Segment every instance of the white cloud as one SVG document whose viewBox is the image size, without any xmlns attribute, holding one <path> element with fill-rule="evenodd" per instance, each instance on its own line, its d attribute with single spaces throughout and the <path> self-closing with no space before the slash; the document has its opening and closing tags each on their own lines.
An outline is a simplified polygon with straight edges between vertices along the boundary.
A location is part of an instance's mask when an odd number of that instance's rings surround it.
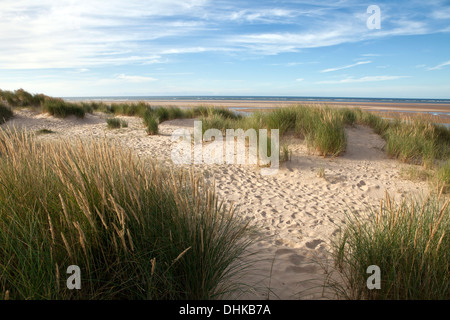
<svg viewBox="0 0 450 320">
<path fill-rule="evenodd" d="M 151 77 L 137 76 L 133 76 L 122 74 L 120 74 L 117 78 L 117 79 L 124 80 L 128 82 L 138 83 L 145 82 L 156 81 L 157 79 Z"/>
<path fill-rule="evenodd" d="M 436 3 L 384 3 L 382 7 L 382 30 L 368 30 L 366 24 L 366 5 L 346 0 L 336 2 L 307 0 L 295 1 L 167 0 L 112 0 L 107 2 L 96 0 L 1 0 L 0 23 L 0 79 L 4 85 L 13 83 L 20 87 L 30 84 L 28 74 L 42 74 L 57 79 L 50 84 L 69 83 L 66 87 L 57 85 L 58 90 L 78 90 L 120 93 L 128 88 L 166 92 L 180 92 L 187 81 L 187 89 L 196 87 L 185 77 L 155 74 L 155 64 L 165 67 L 163 71 L 169 73 L 197 70 L 222 71 L 226 63 L 234 63 L 229 70 L 233 76 L 252 69 L 272 65 L 301 69 L 300 73 L 307 81 L 287 75 L 286 82 L 296 90 L 307 86 L 310 81 L 307 73 L 322 72 L 321 76 L 367 63 L 383 53 L 383 66 L 403 67 L 392 60 L 401 58 L 388 55 L 380 40 L 394 36 L 450 32 L 446 18 L 449 10 L 441 11 Z M 323 77 L 321 83 L 358 83 L 395 80 L 406 76 L 368 76 L 340 74 L 336 72 L 338 77 Z M 309 49 L 366 41 L 360 46 L 353 46 L 356 59 L 340 64 L 339 59 L 350 46 L 336 52 L 336 60 L 332 58 L 331 50 L 322 53 Z M 307 61 L 329 59 L 328 65 L 311 67 Z M 263 87 L 264 77 L 254 78 L 255 88 Z M 196 90 L 201 91 L 214 85 L 205 80 Z M 276 59 L 261 56 L 295 52 L 300 54 L 281 55 Z M 437 70 L 448 66 L 448 61 L 428 69 Z M 241 61 L 256 61 L 241 69 Z M 24 71 L 24 69 L 65 69 L 53 70 Z M 41 81 L 34 81 L 37 89 L 41 88 Z M 183 57 L 183 53 L 201 57 Z M 283 70 L 278 73 L 292 72 L 297 70 Z M 258 75 L 245 74 L 246 79 Z M 398 70 L 395 74 L 408 74 Z M 78 85 L 71 85 L 70 78 Z M 381 74 L 390 72 L 379 70 Z M 189 58 L 189 62 L 181 60 Z M 386 87 L 393 83 L 387 82 Z"/>
<path fill-rule="evenodd" d="M 163 55 L 168 54 L 176 54 L 195 53 L 209 52 L 216 51 L 226 51 L 230 50 L 227 48 L 207 47 L 180 47 L 178 48 L 165 49 L 161 51 L 162 56 Z"/>
<path fill-rule="evenodd" d="M 389 37 L 407 35 L 421 35 L 435 32 L 424 21 L 404 20 L 395 21 L 390 29 L 386 27 L 374 32 L 369 32 L 365 25 L 357 17 L 357 15 L 344 18 L 341 14 L 338 19 L 332 17 L 328 23 L 316 24 L 308 28 L 304 28 L 299 32 L 256 33 L 237 36 L 233 35 L 228 41 L 247 49 L 263 54 L 276 54 L 286 52 L 295 52 L 305 48 L 311 48 L 324 47 L 342 44 Z"/>
<path fill-rule="evenodd" d="M 450 65 L 450 60 L 448 61 L 447 61 L 436 66 L 428 68 L 427 70 L 438 70 L 442 69 L 442 67 L 449 65 Z"/>
<path fill-rule="evenodd" d="M 318 30 L 314 30 L 298 33 L 287 32 L 277 33 L 263 33 L 242 35 L 228 39 L 228 42 L 241 48 L 247 51 L 255 52 L 259 54 L 265 54 L 272 55 L 284 52 L 296 52 L 304 48 L 312 48 L 336 45 L 341 43 L 354 41 L 351 33 L 347 26 L 341 26 L 330 29 Z"/>
<path fill-rule="evenodd" d="M 345 69 L 351 68 L 359 65 L 371 63 L 373 61 L 361 61 L 354 64 L 344 66 L 333 68 L 326 69 L 319 71 L 322 73 L 324 73 L 336 71 L 340 70 Z"/>
<path fill-rule="evenodd" d="M 305 80 L 302 78 L 297 78 L 296 80 L 297 82 L 301 82 Z"/>
<path fill-rule="evenodd" d="M 440 7 L 439 9 L 432 12 L 432 17 L 435 19 L 450 19 L 450 8 Z"/>
<path fill-rule="evenodd" d="M 163 37 L 182 35 L 188 33 L 197 28 L 202 28 L 202 22 L 180 17 L 188 14 L 195 15 L 199 6 L 205 4 L 204 0 L 159 0 L 145 1 L 133 0 L 125 1 L 114 0 L 107 2 L 82 0 L 78 1 L 63 0 L 59 1 L 43 0 L 38 2 L 30 0 L 7 1 L 2 1 L 0 15 L 0 38 L 0 68 L 9 69 L 53 68 L 85 68 L 90 66 L 132 63 L 155 63 L 158 56 L 150 42 Z M 166 22 L 165 17 L 177 17 Z"/>
<path fill-rule="evenodd" d="M 277 2 L 275 7 L 269 7 L 264 3 L 250 5 L 246 2 L 198 0 L 114 0 L 108 1 L 74 0 L 2 0 L 0 15 L 0 49 L 0 68 L 9 69 L 52 68 L 85 68 L 99 65 L 142 64 L 167 62 L 162 55 L 174 53 L 198 53 L 218 51 L 227 53 L 275 55 L 284 52 L 297 52 L 304 48 L 314 48 L 404 34 L 422 34 L 433 31 L 428 21 L 415 21 L 406 13 L 399 18 L 391 19 L 387 16 L 388 9 L 383 11 L 383 19 L 391 21 L 391 25 L 375 32 L 367 29 L 365 23 L 367 16 L 363 5 L 356 6 L 345 1 L 335 3 L 325 2 L 301 1 L 301 3 Z M 269 32 L 263 32 L 259 29 L 241 29 L 244 25 L 278 24 Z M 148 55 L 161 56 L 155 59 L 146 59 Z M 436 12 L 436 8 L 430 5 L 429 12 Z"/>
<path fill-rule="evenodd" d="M 246 9 L 238 11 L 232 12 L 228 17 L 229 19 L 234 21 L 237 20 L 242 20 L 252 22 L 256 22 L 273 23 L 278 22 L 276 23 L 282 22 L 287 18 L 291 18 L 297 16 L 299 12 L 283 9 L 276 8 L 272 9 L 268 9 L 252 10 Z"/>
<path fill-rule="evenodd" d="M 408 78 L 410 76 L 393 76 L 386 75 L 382 76 L 368 76 L 360 78 L 353 78 L 351 77 L 339 80 L 329 80 L 316 82 L 316 83 L 321 84 L 332 84 L 353 83 L 374 82 L 383 81 L 387 81 L 400 79 L 404 78 Z"/>
</svg>

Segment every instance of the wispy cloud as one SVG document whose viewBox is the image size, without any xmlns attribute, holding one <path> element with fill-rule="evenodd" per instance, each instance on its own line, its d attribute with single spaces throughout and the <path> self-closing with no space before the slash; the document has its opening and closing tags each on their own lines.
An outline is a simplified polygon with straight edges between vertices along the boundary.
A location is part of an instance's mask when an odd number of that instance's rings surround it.
<svg viewBox="0 0 450 320">
<path fill-rule="evenodd" d="M 254 10 L 248 9 L 232 12 L 229 16 L 229 20 L 242 20 L 252 22 L 277 23 L 285 21 L 286 23 L 285 19 L 297 16 L 298 12 L 291 10 L 281 9 L 275 8 L 273 9 L 266 9 Z"/>
<path fill-rule="evenodd" d="M 449 65 L 450 65 L 450 60 L 448 61 L 447 61 L 436 66 L 428 68 L 427 70 L 438 70 L 442 69 L 442 67 Z"/>
<path fill-rule="evenodd" d="M 84 92 L 139 93 L 153 92 L 158 93 L 228 92 L 234 94 L 241 92 L 271 94 L 298 94 L 313 90 L 313 83 L 366 83 L 370 85 L 348 85 L 347 94 L 354 94 L 353 88 L 376 87 L 369 82 L 395 81 L 385 83 L 385 87 L 407 85 L 414 81 L 400 81 L 412 70 L 416 80 L 433 84 L 445 81 L 443 72 L 425 72 L 429 70 L 448 69 L 449 61 L 432 61 L 429 52 L 448 50 L 450 8 L 444 0 L 435 0 L 424 3 L 419 1 L 384 1 L 380 2 L 382 23 L 380 30 L 369 30 L 366 25 L 368 4 L 350 0 L 282 0 L 239 1 L 225 0 L 114 0 L 108 1 L 76 0 L 0 0 L 0 85 L 23 87 L 34 84 L 31 88 L 42 89 L 44 82 L 40 79 L 30 83 L 30 76 L 46 76 L 46 87 L 63 92 L 79 91 L 84 87 Z M 246 86 L 234 85 L 231 79 L 245 79 Z M 223 79 L 220 85 L 213 81 L 220 75 Z M 385 73 L 395 75 L 367 76 L 362 75 Z M 370 68 L 373 73 L 355 73 Z M 282 90 L 283 83 L 291 89 Z M 415 69 L 416 64 L 427 64 Z M 333 85 L 326 90 L 331 93 Z"/>
<path fill-rule="evenodd" d="M 207 1 L 193 0 L 154 0 L 145 2 L 136 0 L 123 1 L 113 0 L 107 4 L 94 1 L 82 0 L 75 2 L 67 0 L 56 1 L 44 0 L 37 2 L 31 0 L 15 1 L 4 0 L 0 16 L 0 30 L 9 30 L 0 34 L 0 68 L 15 69 L 46 68 L 84 68 L 88 66 L 149 63 L 155 63 L 163 60 L 155 51 L 154 41 L 166 37 L 183 36 L 194 30 L 203 29 L 203 21 L 193 19 L 198 9 Z"/>
<path fill-rule="evenodd" d="M 139 83 L 143 82 L 156 81 L 157 79 L 151 77 L 137 76 L 133 76 L 122 74 L 120 74 L 117 78 L 117 79 L 124 80 L 128 82 Z"/>
<path fill-rule="evenodd" d="M 242 35 L 228 39 L 229 42 L 245 50 L 262 54 L 276 54 L 284 52 L 297 52 L 301 49 L 308 48 L 313 48 L 329 46 L 340 44 L 346 42 L 352 42 L 351 32 L 344 25 L 344 27 L 315 31 L 309 31 L 298 33 L 287 32 L 279 33 L 263 33 Z"/>
<path fill-rule="evenodd" d="M 354 64 L 344 66 L 333 68 L 326 69 L 319 71 L 322 73 L 324 73 L 336 71 L 351 68 L 359 65 L 368 64 L 372 62 L 373 61 L 361 61 Z"/>
<path fill-rule="evenodd" d="M 376 57 L 381 56 L 380 54 L 372 53 L 369 53 L 365 54 L 361 54 L 361 56 L 368 57 Z"/>
<path fill-rule="evenodd" d="M 306 48 L 315 48 L 401 35 L 433 33 L 442 30 L 447 12 L 440 14 L 437 6 L 429 5 L 429 16 L 438 15 L 441 25 L 433 28 L 429 20 L 422 21 L 408 11 L 404 13 L 392 4 L 384 4 L 383 9 L 383 28 L 375 32 L 368 30 L 365 23 L 367 18 L 366 5 L 343 1 L 336 2 L 320 1 L 280 2 L 262 1 L 257 4 L 246 1 L 241 2 L 200 0 L 154 0 L 150 1 L 132 0 L 111 0 L 106 4 L 98 1 L 80 0 L 75 2 L 70 0 L 42 0 L 38 2 L 31 0 L 2 0 L 2 9 L 0 13 L 0 30 L 9 30 L 0 34 L 0 68 L 17 69 L 40 68 L 84 68 L 98 65 L 143 64 L 167 62 L 164 55 L 176 53 L 183 54 L 187 53 L 200 54 L 211 52 L 235 53 L 240 55 L 274 55 L 287 52 L 297 52 Z M 395 19 L 389 19 L 389 12 L 399 12 Z M 146 59 L 147 55 L 160 57 L 155 59 Z"/>
<path fill-rule="evenodd" d="M 303 62 L 287 62 L 283 63 L 274 63 L 269 65 L 275 66 L 292 67 L 299 65 L 302 65 L 306 63 Z"/>
<path fill-rule="evenodd" d="M 432 17 L 436 19 L 450 19 L 450 8 L 440 7 L 439 9 L 432 12 Z"/>
<path fill-rule="evenodd" d="M 385 81 L 396 80 L 398 79 L 407 78 L 410 76 L 396 76 L 384 75 L 382 76 L 367 76 L 359 78 L 355 78 L 349 77 L 344 79 L 338 80 L 330 80 L 315 82 L 318 84 L 333 84 L 354 83 L 372 82 Z"/>
</svg>

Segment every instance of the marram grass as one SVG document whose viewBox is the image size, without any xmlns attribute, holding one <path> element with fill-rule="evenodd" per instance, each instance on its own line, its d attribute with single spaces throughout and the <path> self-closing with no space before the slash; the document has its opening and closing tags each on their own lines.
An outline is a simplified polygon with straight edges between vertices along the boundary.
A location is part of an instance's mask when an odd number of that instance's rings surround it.
<svg viewBox="0 0 450 320">
<path fill-rule="evenodd" d="M 300 137 L 305 138 L 309 148 L 321 155 L 326 156 L 337 156 L 345 151 L 347 140 L 345 133 L 345 126 L 348 120 L 341 114 L 339 110 L 325 107 L 297 106 L 293 107 L 283 107 L 267 113 L 255 112 L 247 117 L 234 117 L 229 115 L 225 116 L 220 112 L 214 110 L 206 114 L 202 114 L 202 128 L 203 132 L 212 128 L 218 129 L 224 132 L 228 129 L 244 129 L 242 130 L 254 129 L 258 133 L 260 129 L 267 129 L 269 133 L 274 129 L 278 129 L 280 138 L 290 133 L 293 133 Z"/>
<path fill-rule="evenodd" d="M 0 124 L 1 124 L 7 121 L 11 118 L 13 117 L 13 113 L 11 109 L 5 103 L 0 100 Z"/>
<path fill-rule="evenodd" d="M 361 218 L 352 215 L 348 217 L 347 224 L 342 230 L 334 245 L 333 254 L 336 272 L 328 284 L 332 288 L 339 298 L 350 299 L 415 300 L 450 300 L 450 233 L 450 214 L 449 199 L 437 196 L 431 196 L 424 200 L 413 200 L 396 203 L 387 195 L 385 200 L 380 205 L 378 212 L 369 211 L 368 215 Z M 368 289 L 366 282 L 370 275 L 366 271 L 371 264 L 380 267 L 380 289 Z"/>
<path fill-rule="evenodd" d="M 79 118 L 83 118 L 85 116 L 86 112 L 82 105 L 74 103 L 67 102 L 62 99 L 50 98 L 46 98 L 42 104 L 43 111 L 48 113 L 56 117 L 65 118 L 70 115 L 74 115 Z"/>
<path fill-rule="evenodd" d="M 226 207 L 206 185 L 202 178 L 193 172 L 163 170 L 153 163 L 148 163 L 134 156 L 130 151 L 111 145 L 105 140 L 39 142 L 34 135 L 13 130 L 0 130 L 0 248 L 0 298 L 19 299 L 218 299 L 236 288 L 227 280 L 244 267 L 238 260 L 249 243 L 246 225 L 235 215 L 233 207 Z M 67 290 L 67 267 L 71 265 L 78 265 L 81 270 L 81 290 Z"/>
<path fill-rule="evenodd" d="M 117 118 L 109 118 L 105 121 L 107 122 L 107 127 L 110 129 L 115 129 L 128 127 L 128 125 L 127 121 Z"/>
</svg>

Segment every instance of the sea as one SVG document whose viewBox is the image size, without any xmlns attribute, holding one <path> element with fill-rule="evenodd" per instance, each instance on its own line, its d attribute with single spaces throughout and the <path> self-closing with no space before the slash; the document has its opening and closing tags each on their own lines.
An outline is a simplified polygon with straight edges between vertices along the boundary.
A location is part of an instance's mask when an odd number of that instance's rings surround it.
<svg viewBox="0 0 450 320">
<path fill-rule="evenodd" d="M 450 104 L 450 99 L 415 99 L 393 98 L 366 98 L 344 97 L 318 97 L 296 96 L 99 96 L 97 97 L 64 97 L 64 99 L 78 101 L 86 100 L 97 101 L 130 101 L 157 100 L 180 101 L 186 100 L 209 101 L 231 101 L 235 100 L 248 101 L 260 101 L 279 102 L 300 101 L 323 102 L 358 102 L 399 103 L 423 103 Z"/>
</svg>

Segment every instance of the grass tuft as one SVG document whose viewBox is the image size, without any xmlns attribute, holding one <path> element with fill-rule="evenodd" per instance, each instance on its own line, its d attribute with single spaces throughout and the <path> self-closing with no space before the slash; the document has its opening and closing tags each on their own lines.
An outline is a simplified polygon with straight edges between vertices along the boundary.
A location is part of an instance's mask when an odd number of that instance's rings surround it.
<svg viewBox="0 0 450 320">
<path fill-rule="evenodd" d="M 143 117 L 143 121 L 145 126 L 146 126 L 147 133 L 150 135 L 154 135 L 158 134 L 158 120 L 153 110 L 149 108 L 145 113 Z"/>
<path fill-rule="evenodd" d="M 333 255 L 339 277 L 331 281 L 327 284 L 334 289 L 338 297 L 347 299 L 418 300 L 450 300 L 450 273 L 449 269 L 450 253 L 450 214 L 449 199 L 432 196 L 422 201 L 413 201 L 396 203 L 386 194 L 386 199 L 381 204 L 378 212 L 370 211 L 365 217 L 349 216 L 346 226 L 342 231 L 334 246 Z M 379 267 L 381 272 L 381 289 L 369 290 L 366 285 L 369 276 L 366 272 L 370 265 L 375 265 Z"/>
<path fill-rule="evenodd" d="M 19 299 L 208 299 L 220 298 L 236 288 L 229 279 L 242 271 L 243 266 L 238 259 L 248 245 L 247 226 L 234 212 L 234 208 L 226 206 L 217 197 L 213 189 L 208 188 L 203 179 L 192 171 L 167 171 L 137 158 L 129 151 L 111 144 L 105 139 L 42 142 L 35 139 L 34 134 L 9 130 L 0 130 L 0 252 L 0 298 Z M 81 290 L 68 290 L 66 268 L 75 264 L 81 268 Z"/>
<path fill-rule="evenodd" d="M 47 98 L 44 102 L 42 107 L 44 112 L 46 112 L 54 116 L 62 118 L 66 118 L 67 116 L 74 115 L 79 118 L 84 118 L 86 112 L 84 108 L 80 105 L 74 103 L 66 102 L 62 99 L 54 98 Z"/>
<path fill-rule="evenodd" d="M 107 127 L 110 129 L 115 129 L 128 127 L 128 125 L 127 121 L 121 119 L 115 118 L 109 118 L 105 121 L 107 122 Z"/>
<path fill-rule="evenodd" d="M 446 193 L 450 193 L 450 160 L 448 160 L 448 161 L 441 165 L 437 171 L 436 175 L 437 179 L 437 184 L 441 187 L 443 192 Z"/>
<path fill-rule="evenodd" d="M 1 124 L 7 121 L 13 117 L 13 113 L 10 107 L 5 104 L 4 102 L 0 101 L 0 124 Z"/>
<path fill-rule="evenodd" d="M 53 131 L 45 128 L 41 129 L 40 129 L 36 131 L 36 135 L 52 134 L 56 132 Z"/>
</svg>

